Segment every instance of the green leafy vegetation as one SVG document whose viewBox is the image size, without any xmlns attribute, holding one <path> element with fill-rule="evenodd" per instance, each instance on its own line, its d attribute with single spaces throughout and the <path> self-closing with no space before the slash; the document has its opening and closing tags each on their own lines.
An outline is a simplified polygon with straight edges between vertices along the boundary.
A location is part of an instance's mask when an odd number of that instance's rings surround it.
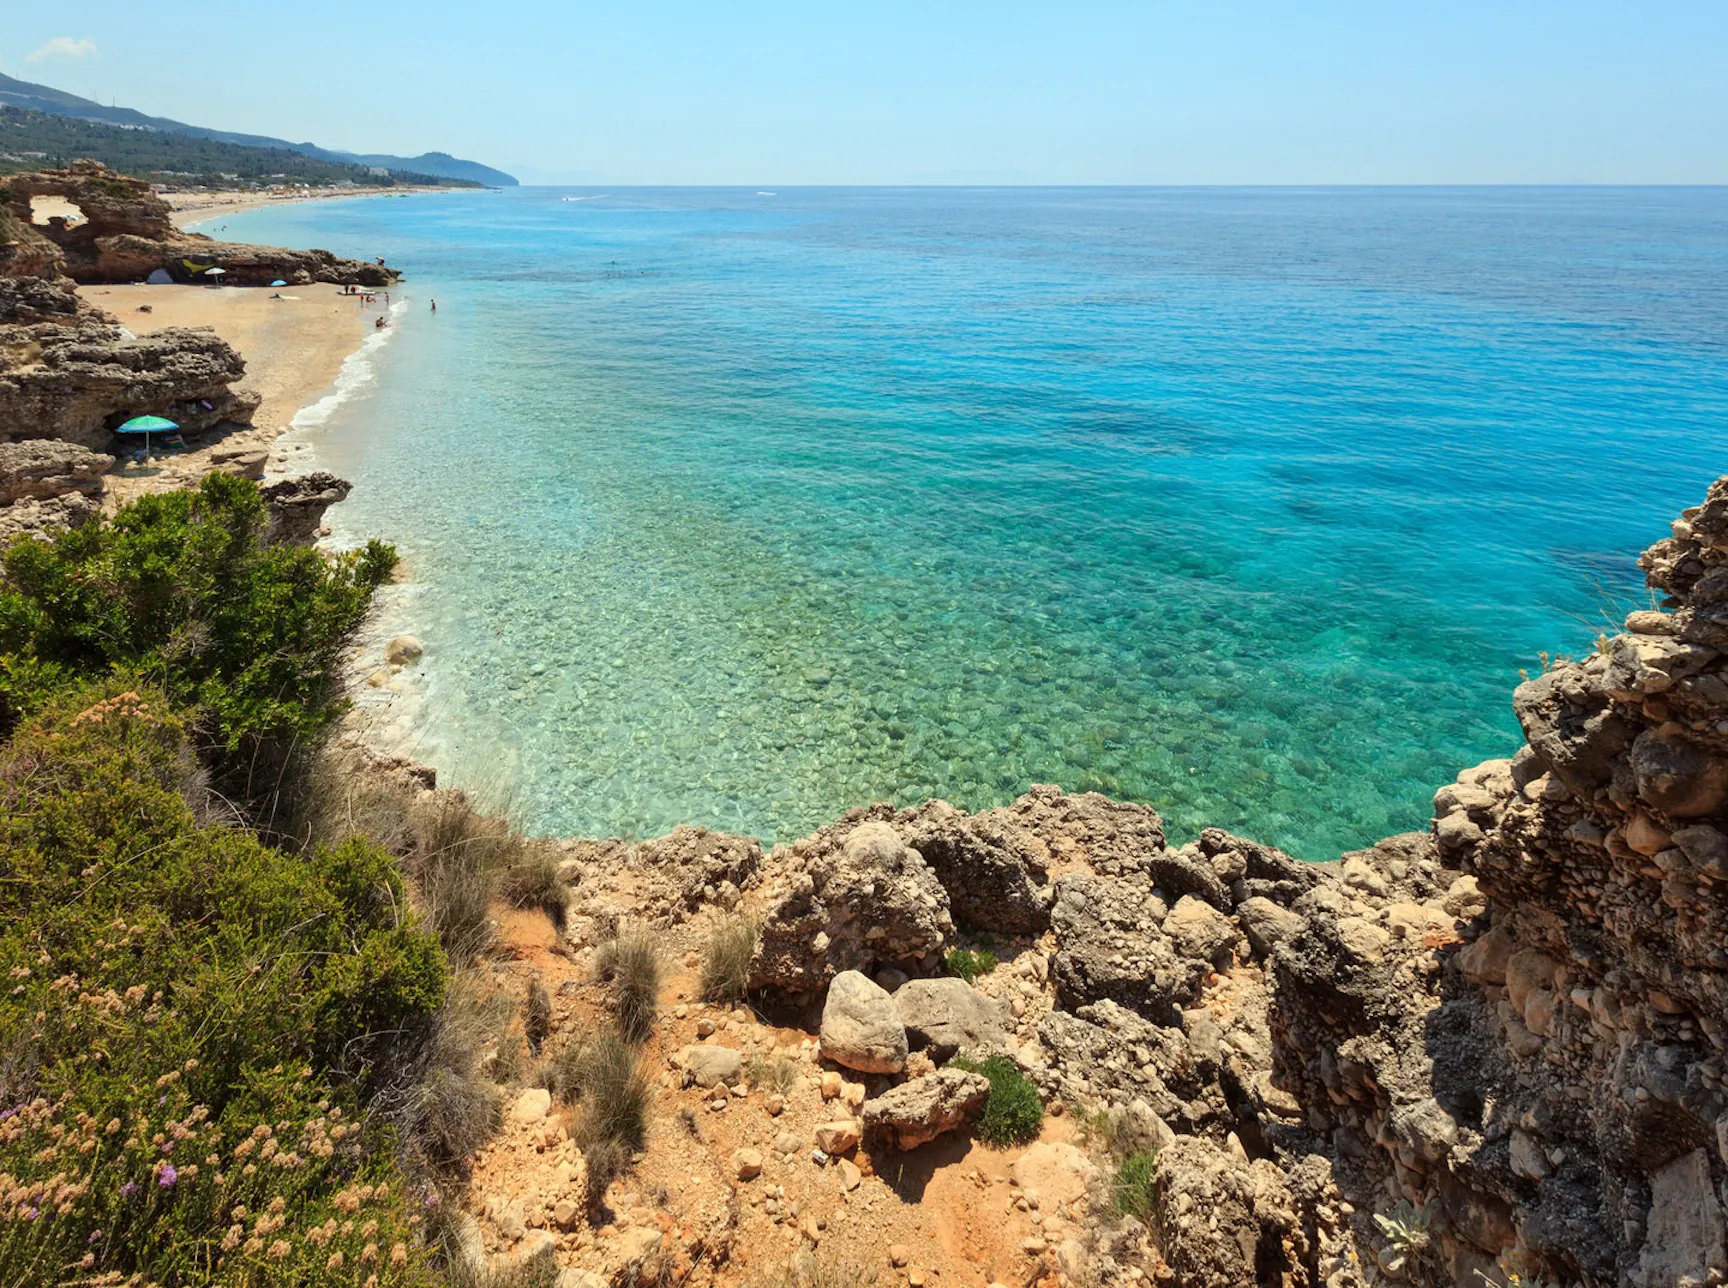
<svg viewBox="0 0 1728 1288">
<path fill-rule="evenodd" d="M 1134 1153 L 1121 1160 L 1112 1184 L 1112 1206 L 1117 1215 L 1132 1216 L 1149 1222 L 1155 1207 L 1153 1176 L 1156 1160 L 1155 1155 L 1146 1153 Z"/>
<path fill-rule="evenodd" d="M 252 1273 L 262 1282 L 352 1283 L 342 1266 L 371 1264 L 384 1282 L 411 1282 L 414 1212 L 395 1169 L 393 1132 L 364 1113 L 371 1099 L 403 1076 L 445 997 L 445 965 L 435 939 L 404 915 L 404 894 L 389 854 L 360 840 L 301 856 L 270 848 L 242 829 L 201 824 L 187 796 L 198 799 L 198 770 L 184 724 L 159 691 L 116 677 L 55 699 L 13 735 L 0 760 L 0 970 L 10 983 L 0 1002 L 0 1261 L 17 1282 L 58 1282 L 67 1267 L 170 1283 Z"/>
<path fill-rule="evenodd" d="M 758 929 L 752 922 L 740 917 L 729 917 L 721 922 L 711 934 L 702 956 L 699 980 L 702 996 L 709 1001 L 737 1003 L 744 1000 L 748 990 L 749 970 L 758 940 Z"/>
<path fill-rule="evenodd" d="M 338 654 L 397 561 L 393 549 L 377 542 L 331 560 L 309 548 L 267 544 L 268 510 L 255 484 L 231 475 L 214 472 L 196 490 L 144 497 L 107 518 L 51 539 L 17 541 L 0 556 L 0 734 L 56 695 L 120 669 L 160 688 L 173 708 L 192 712 L 192 728 L 226 798 L 251 805 L 279 788 L 291 752 L 309 748 L 342 710 L 333 681 Z"/>
<path fill-rule="evenodd" d="M 397 858 L 357 827 L 329 825 L 286 846 L 243 824 L 281 809 L 285 769 L 340 713 L 333 666 L 395 556 L 382 545 L 339 558 L 266 544 L 267 515 L 255 484 L 218 474 L 193 493 L 147 498 L 77 533 L 14 544 L 0 556 L 0 865 L 0 1263 L 8 1283 L 412 1285 L 432 1282 L 423 1219 L 430 1169 L 460 1162 L 495 1128 L 499 1107 L 478 1066 L 496 1018 L 452 979 L 436 928 L 414 913 Z M 252 789 L 232 805 L 221 789 L 235 783 Z"/>
<path fill-rule="evenodd" d="M 0 175 L 65 165 L 76 159 L 93 159 L 123 173 L 167 183 L 236 189 L 264 184 L 301 183 L 318 186 L 347 182 L 370 188 L 389 188 L 403 184 L 478 187 L 477 183 L 397 170 L 377 174 L 372 166 L 323 160 L 288 148 L 249 146 L 160 130 L 131 127 L 13 107 L 0 108 Z"/>
<path fill-rule="evenodd" d="M 994 953 L 988 949 L 975 950 L 951 949 L 944 955 L 944 966 L 948 973 L 970 983 L 981 975 L 990 973 L 997 967 L 998 961 Z"/>
<path fill-rule="evenodd" d="M 1037 1138 L 1041 1129 L 1044 1111 L 1036 1086 L 1022 1074 L 1013 1060 L 1006 1056 L 996 1055 L 980 1062 L 966 1057 L 957 1058 L 951 1062 L 952 1067 L 983 1075 L 990 1081 L 990 1093 L 976 1130 L 979 1138 L 992 1145 L 1005 1146 L 1029 1142 Z"/>
</svg>

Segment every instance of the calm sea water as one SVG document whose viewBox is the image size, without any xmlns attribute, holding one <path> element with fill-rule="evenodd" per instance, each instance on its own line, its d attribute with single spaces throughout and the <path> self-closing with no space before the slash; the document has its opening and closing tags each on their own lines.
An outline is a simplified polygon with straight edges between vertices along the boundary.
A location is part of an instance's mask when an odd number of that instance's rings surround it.
<svg viewBox="0 0 1728 1288">
<path fill-rule="evenodd" d="M 357 485 L 339 525 L 396 540 L 426 590 L 415 627 L 429 647 L 426 751 L 448 781 L 510 789 L 527 825 L 543 833 L 655 834 L 685 820 L 784 840 L 871 799 L 990 806 L 1043 781 L 1155 803 L 1180 837 L 1216 823 L 1316 860 L 1426 822 L 1431 794 L 1460 768 L 1518 745 L 1508 692 L 1541 650 L 1586 651 L 1605 617 L 1648 602 L 1631 560 L 1728 465 L 1728 190 L 527 190 L 301 206 L 227 219 L 228 235 L 387 257 L 408 270 L 410 303 L 370 385 L 331 418 L 319 450 Z"/>
</svg>

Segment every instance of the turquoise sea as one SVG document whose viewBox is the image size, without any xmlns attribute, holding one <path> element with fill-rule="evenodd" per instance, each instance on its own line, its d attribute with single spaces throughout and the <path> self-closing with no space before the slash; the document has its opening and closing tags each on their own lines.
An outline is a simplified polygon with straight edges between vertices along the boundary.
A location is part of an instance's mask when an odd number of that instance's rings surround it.
<svg viewBox="0 0 1728 1288">
<path fill-rule="evenodd" d="M 1728 466 L 1728 190 L 749 190 L 524 190 L 311 204 L 225 218 L 226 236 L 385 256 L 409 273 L 393 340 L 375 355 L 376 379 L 342 404 L 317 436 L 319 458 L 357 483 L 336 523 L 397 542 L 424 591 L 413 627 L 428 645 L 425 750 L 445 781 L 506 791 L 539 833 L 650 835 L 687 821 L 784 840 L 874 798 L 990 806 L 1043 781 L 1155 803 L 1179 838 L 1216 823 L 1315 860 L 1427 822 L 1431 793 L 1461 768 L 1518 745 L 1508 694 L 1542 650 L 1583 653 L 1608 620 L 1649 601 L 1631 561 Z"/>
</svg>

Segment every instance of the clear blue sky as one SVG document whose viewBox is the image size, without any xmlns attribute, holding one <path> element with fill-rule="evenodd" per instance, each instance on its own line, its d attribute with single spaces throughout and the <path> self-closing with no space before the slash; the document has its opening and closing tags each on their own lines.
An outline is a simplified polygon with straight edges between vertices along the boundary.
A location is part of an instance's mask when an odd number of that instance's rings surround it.
<svg viewBox="0 0 1728 1288">
<path fill-rule="evenodd" d="M 0 66 L 9 74 L 181 120 L 365 151 L 445 150 L 545 179 L 609 183 L 1125 183 L 1728 182 L 1728 0 L 1439 0 L 1419 5 L 1396 0 L 1064 0 L 1060 2 L 704 0 L 493 0 L 489 3 L 387 0 L 305 0 L 292 4 L 197 0 L 67 0 L 54 4 L 13 1 L 0 34 Z"/>
</svg>

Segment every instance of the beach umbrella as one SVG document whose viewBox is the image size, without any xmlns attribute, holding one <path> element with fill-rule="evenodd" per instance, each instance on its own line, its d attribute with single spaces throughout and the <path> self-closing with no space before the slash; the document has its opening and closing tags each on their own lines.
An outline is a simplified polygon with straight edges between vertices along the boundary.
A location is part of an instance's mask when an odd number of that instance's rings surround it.
<svg viewBox="0 0 1728 1288">
<path fill-rule="evenodd" d="M 115 432 L 125 434 L 145 434 L 145 453 L 147 460 L 149 455 L 149 435 L 153 433 L 164 433 L 179 430 L 178 424 L 162 417 L 153 415 L 145 415 L 130 419 L 117 427 Z"/>
<path fill-rule="evenodd" d="M 225 275 L 226 270 L 220 267 L 212 267 L 205 270 L 204 275 L 209 278 L 218 279 Z"/>
<path fill-rule="evenodd" d="M 287 285 L 286 281 L 282 279 L 276 279 L 270 283 L 270 287 L 282 287 Z"/>
</svg>

